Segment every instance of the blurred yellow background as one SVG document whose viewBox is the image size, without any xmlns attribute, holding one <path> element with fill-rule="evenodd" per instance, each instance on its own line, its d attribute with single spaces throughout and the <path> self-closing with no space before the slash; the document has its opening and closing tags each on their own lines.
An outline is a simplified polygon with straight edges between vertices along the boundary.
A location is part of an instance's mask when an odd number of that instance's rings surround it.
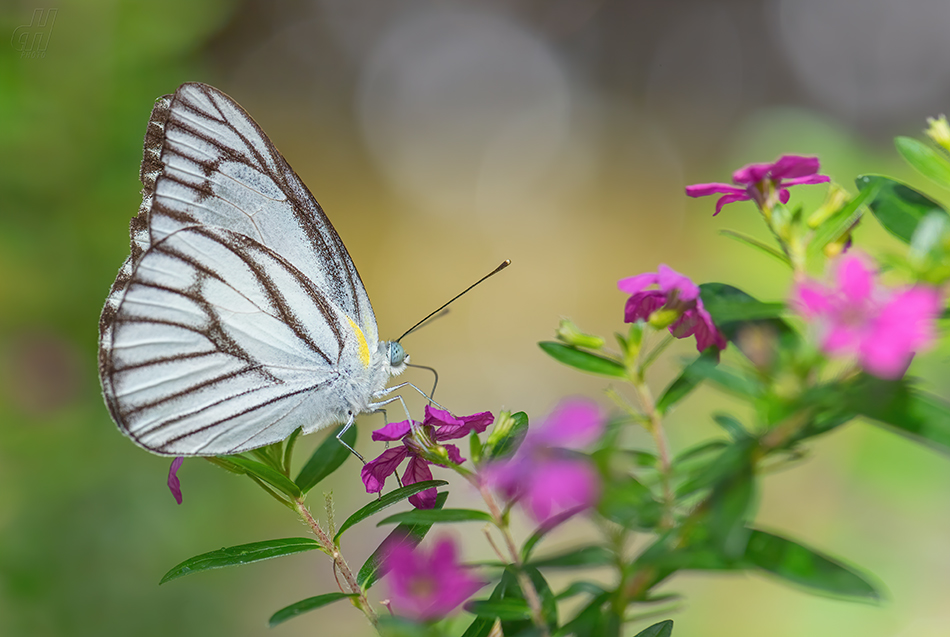
<svg viewBox="0 0 950 637">
<path fill-rule="evenodd" d="M 244 542 L 305 535 L 305 528 L 252 484 L 195 459 L 181 469 L 185 503 L 177 507 L 164 484 L 168 461 L 138 449 L 118 432 L 101 401 L 96 373 L 97 320 L 106 294 L 129 248 L 128 223 L 140 204 L 138 169 L 152 101 L 186 81 L 206 81 L 231 95 L 251 113 L 320 201 L 349 249 L 373 301 L 382 337 L 392 338 L 507 257 L 514 265 L 404 342 L 414 362 L 439 368 L 438 400 L 455 412 L 523 410 L 539 419 L 563 396 L 577 392 L 603 398 L 604 381 L 576 374 L 546 358 L 535 343 L 551 337 L 561 315 L 605 337 L 622 327 L 623 299 L 615 280 L 667 264 L 699 281 L 726 281 L 768 301 L 784 297 L 789 279 L 780 266 L 716 233 L 727 227 L 766 237 L 750 203 L 731 205 L 713 219 L 714 200 L 686 200 L 684 185 L 727 180 L 735 167 L 789 153 L 819 155 L 823 171 L 850 188 L 855 174 L 881 171 L 920 185 L 921 180 L 898 162 L 889 140 L 896 134 L 918 135 L 926 117 L 945 111 L 950 95 L 950 5 L 940 0 L 735 0 L 727 1 L 577 0 L 361 0 L 162 2 L 63 0 L 55 7 L 7 1 L 0 13 L 0 636 L 293 635 L 370 634 L 360 614 L 340 603 L 268 630 L 270 613 L 301 598 L 336 590 L 328 563 L 317 552 L 157 585 L 165 570 L 195 554 Z M 950 459 L 858 421 L 816 441 L 813 453 L 796 468 L 764 478 L 758 522 L 860 566 L 884 582 L 891 597 L 880 608 L 821 599 L 760 576 L 681 573 L 663 587 L 687 595 L 673 635 L 713 637 L 945 636 L 950 622 Z M 707 414 L 731 403 L 703 389 L 669 419 L 674 448 L 719 434 Z M 353 459 L 310 496 L 318 512 L 323 488 L 334 490 L 339 521 L 367 500 Z M 387 531 L 365 523 L 348 534 L 343 547 L 356 569 Z M 946 395 L 946 347 L 916 361 L 912 370 Z M 869 249 L 898 249 L 873 223 L 864 223 L 855 240 Z M 466 542 L 467 559 L 489 557 L 477 528 L 452 528 Z M 670 379 L 691 346 L 685 343 L 655 372 L 657 389 Z M 367 434 L 382 421 L 363 417 L 358 448 L 371 457 L 380 451 Z M 793 201 L 820 202 L 820 186 L 795 191 Z M 579 526 L 553 535 L 550 548 L 569 545 Z M 474 498 L 459 484 L 452 496 L 461 507 Z M 423 372 L 410 372 L 409 381 L 430 383 Z M 301 442 L 300 457 L 323 436 Z"/>
</svg>

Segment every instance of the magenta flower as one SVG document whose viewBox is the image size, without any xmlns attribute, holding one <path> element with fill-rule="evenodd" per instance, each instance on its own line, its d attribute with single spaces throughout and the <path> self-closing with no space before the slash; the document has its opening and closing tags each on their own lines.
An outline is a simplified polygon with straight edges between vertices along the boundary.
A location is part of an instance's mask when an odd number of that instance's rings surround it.
<svg viewBox="0 0 950 637">
<path fill-rule="evenodd" d="M 425 459 L 437 445 L 443 446 L 448 460 L 456 464 L 464 462 L 457 447 L 451 444 L 440 445 L 444 441 L 465 437 L 472 431 L 482 433 L 495 418 L 490 412 L 482 412 L 470 416 L 456 417 L 446 411 L 426 406 L 424 422 L 417 424 L 415 433 L 409 421 L 391 423 L 373 432 L 372 437 L 373 441 L 403 441 L 401 446 L 388 449 L 375 459 L 365 464 L 361 471 L 361 476 L 368 493 L 379 493 L 383 488 L 386 478 L 394 473 L 402 461 L 408 457 L 409 461 L 402 479 L 404 486 L 433 479 L 429 464 L 446 465 Z M 417 508 L 434 508 L 438 492 L 433 487 L 411 497 L 409 501 Z"/>
<path fill-rule="evenodd" d="M 179 506 L 182 502 L 182 495 L 179 478 L 177 476 L 177 472 L 181 466 L 184 458 L 181 456 L 177 456 L 172 462 L 170 466 L 167 481 L 167 485 L 176 501 Z"/>
<path fill-rule="evenodd" d="M 661 310 L 668 313 L 666 317 L 671 334 L 677 338 L 696 337 L 697 350 L 701 352 L 711 345 L 716 345 L 720 350 L 725 349 L 727 342 L 704 307 L 700 295 L 699 287 L 687 277 L 673 270 L 664 264 L 660 264 L 657 273 L 646 273 L 622 279 L 617 283 L 620 290 L 631 294 L 625 306 L 625 322 L 630 323 L 640 320 L 649 321 L 654 314 Z M 658 285 L 658 290 L 644 290 L 651 285 Z M 662 321 L 665 327 L 667 321 Z"/>
<path fill-rule="evenodd" d="M 594 505 L 599 497 L 600 483 L 598 475 L 588 460 L 571 451 L 585 447 L 599 438 L 604 431 L 604 419 L 596 405 L 585 400 L 570 400 L 563 403 L 540 425 L 530 428 L 521 446 L 511 459 L 485 467 L 483 478 L 487 484 L 500 492 L 510 501 L 519 500 L 534 519 L 543 522 L 570 509 L 579 511 Z"/>
<path fill-rule="evenodd" d="M 473 576 L 470 571 L 458 563 L 455 543 L 449 538 L 440 538 L 429 555 L 419 548 L 414 549 L 405 543 L 395 544 L 384 556 L 384 568 L 388 569 L 387 580 L 389 584 L 391 604 L 398 615 L 421 621 L 433 620 L 443 617 L 461 604 L 487 583 Z"/>
<path fill-rule="evenodd" d="M 822 350 L 830 355 L 855 355 L 863 368 L 876 376 L 889 379 L 902 378 L 915 353 L 929 347 L 935 339 L 935 321 L 941 313 L 941 300 L 937 289 L 921 286 L 898 289 L 888 289 L 876 283 L 872 263 L 865 257 L 851 252 L 839 259 L 836 272 L 837 286 L 830 288 L 814 281 L 806 281 L 796 287 L 792 302 L 805 319 L 816 324 Z"/>
<path fill-rule="evenodd" d="M 733 182 L 738 185 L 719 183 L 696 184 L 686 187 L 686 194 L 691 197 L 700 197 L 716 194 L 725 194 L 717 201 L 715 217 L 724 205 L 738 201 L 753 200 L 762 208 L 767 204 L 771 194 L 777 192 L 780 200 L 784 205 L 789 199 L 788 186 L 823 183 L 831 180 L 828 176 L 818 175 L 819 162 L 817 158 L 792 155 L 784 155 L 773 163 L 758 163 L 744 166 L 733 173 Z"/>
</svg>

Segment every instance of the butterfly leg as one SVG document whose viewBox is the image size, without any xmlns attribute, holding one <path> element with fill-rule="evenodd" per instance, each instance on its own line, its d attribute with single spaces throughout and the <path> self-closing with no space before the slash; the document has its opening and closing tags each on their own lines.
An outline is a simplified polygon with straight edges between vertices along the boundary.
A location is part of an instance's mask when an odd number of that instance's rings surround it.
<svg viewBox="0 0 950 637">
<path fill-rule="evenodd" d="M 348 421 L 336 436 L 337 441 L 350 451 L 353 454 L 364 464 L 366 464 L 365 459 L 354 449 L 342 439 L 343 434 L 355 423 L 355 414 L 350 413 Z"/>
<path fill-rule="evenodd" d="M 384 396 L 394 391 L 408 386 L 412 388 L 425 398 L 427 402 L 434 405 L 440 409 L 447 411 L 442 405 L 430 398 L 430 396 L 410 382 L 403 382 L 391 387 L 385 388 L 378 393 L 378 396 Z"/>
</svg>

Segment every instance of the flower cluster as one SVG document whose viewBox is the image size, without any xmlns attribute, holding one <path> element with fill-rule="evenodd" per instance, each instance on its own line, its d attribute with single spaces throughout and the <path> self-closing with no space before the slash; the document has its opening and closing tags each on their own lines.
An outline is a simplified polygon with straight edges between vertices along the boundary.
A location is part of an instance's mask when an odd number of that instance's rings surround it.
<svg viewBox="0 0 950 637">
<path fill-rule="evenodd" d="M 799 284 L 793 294 L 793 304 L 806 320 L 815 323 L 822 350 L 831 355 L 855 355 L 863 368 L 877 376 L 890 379 L 900 378 L 906 370 L 914 354 L 930 346 L 935 339 L 935 320 L 941 312 L 940 294 L 934 288 L 919 286 L 892 290 L 878 284 L 870 261 L 867 257 L 851 252 L 838 261 L 835 276 L 838 285 L 829 288 L 811 279 Z"/>
<path fill-rule="evenodd" d="M 677 338 L 696 337 L 697 350 L 701 352 L 711 345 L 717 346 L 720 350 L 726 347 L 726 339 L 716 327 L 711 317 L 704 307 L 700 295 L 699 287 L 687 277 L 661 263 L 656 273 L 646 273 L 622 279 L 617 284 L 621 291 L 631 294 L 625 306 L 625 322 L 632 323 L 641 320 L 648 321 L 656 327 L 668 327 L 671 334 Z M 645 289 L 654 285 L 658 286 L 656 290 Z"/>
<path fill-rule="evenodd" d="M 601 436 L 605 426 L 604 419 L 595 403 L 579 399 L 564 402 L 542 423 L 531 428 L 515 455 L 508 460 L 490 465 L 483 471 L 483 478 L 487 484 L 501 493 L 510 501 L 519 500 L 534 519 L 542 522 L 569 510 L 579 511 L 596 503 L 600 490 L 600 482 L 596 472 L 587 459 L 573 452 L 589 445 Z"/>
<path fill-rule="evenodd" d="M 427 406 L 423 422 L 412 424 L 408 421 L 388 424 L 372 433 L 372 440 L 389 442 L 402 441 L 402 445 L 386 450 L 378 457 L 362 466 L 361 476 L 368 493 L 377 493 L 382 490 L 387 477 L 393 474 L 404 459 L 410 458 L 402 479 L 404 485 L 433 479 L 429 464 L 444 466 L 448 463 L 460 464 L 464 461 L 458 448 L 452 444 L 440 444 L 445 441 L 463 438 L 473 431 L 482 433 L 495 418 L 490 412 L 482 412 L 470 416 L 456 417 L 446 411 Z M 417 508 L 434 508 L 437 495 L 436 489 L 428 489 L 408 499 Z M 444 462 L 435 462 L 431 459 L 441 455 Z"/>
</svg>

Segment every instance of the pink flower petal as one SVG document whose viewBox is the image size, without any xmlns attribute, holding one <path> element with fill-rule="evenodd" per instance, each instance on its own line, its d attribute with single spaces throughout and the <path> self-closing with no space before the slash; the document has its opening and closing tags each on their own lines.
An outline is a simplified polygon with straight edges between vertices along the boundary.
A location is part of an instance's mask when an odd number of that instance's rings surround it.
<svg viewBox="0 0 950 637">
<path fill-rule="evenodd" d="M 429 467 L 429 463 L 423 459 L 413 455 L 410 460 L 403 476 L 403 482 L 404 486 L 434 479 Z M 431 488 L 409 497 L 409 502 L 415 507 L 421 509 L 430 509 L 434 508 L 437 500 L 437 489 Z"/>
<path fill-rule="evenodd" d="M 745 186 L 753 186 L 757 184 L 768 175 L 772 169 L 773 164 L 763 163 L 754 163 L 745 166 L 737 170 L 733 174 L 733 182 Z"/>
<path fill-rule="evenodd" d="M 701 197 L 716 194 L 744 194 L 746 189 L 732 185 L 721 183 L 705 183 L 703 184 L 697 184 L 686 186 L 686 195 L 692 197 Z"/>
<path fill-rule="evenodd" d="M 787 204 L 790 198 L 790 193 L 788 189 L 784 188 L 779 188 L 779 199 L 783 204 Z"/>
<path fill-rule="evenodd" d="M 783 180 L 781 183 L 782 187 L 788 187 L 796 185 L 811 185 L 830 182 L 831 178 L 829 176 L 819 175 L 812 175 L 810 176 L 800 177 L 795 179 Z"/>
<path fill-rule="evenodd" d="M 855 251 L 841 257 L 838 267 L 837 278 L 841 291 L 849 303 L 862 306 L 871 302 L 871 294 L 875 273 L 865 262 L 863 258 Z"/>
<path fill-rule="evenodd" d="M 181 466 L 184 458 L 181 456 L 177 456 L 172 462 L 170 466 L 167 481 L 167 485 L 176 501 L 180 505 L 183 501 L 179 478 L 177 476 L 177 472 Z"/>
<path fill-rule="evenodd" d="M 717 201 L 716 210 L 713 216 L 718 215 L 723 207 L 728 204 L 736 202 L 750 200 L 752 199 L 751 195 L 744 191 L 742 194 L 728 195 L 722 197 Z"/>
<path fill-rule="evenodd" d="M 648 272 L 619 280 L 617 284 L 619 290 L 631 294 L 639 292 L 652 285 L 658 283 L 658 273 Z"/>
<path fill-rule="evenodd" d="M 570 509 L 590 507 L 596 504 L 600 490 L 599 478 L 590 464 L 582 460 L 551 460 L 538 465 L 532 475 L 525 498 L 529 513 L 539 522 L 543 522 L 553 516 Z"/>
<path fill-rule="evenodd" d="M 807 281 L 798 285 L 793 292 L 792 304 L 799 313 L 803 315 L 806 319 L 810 319 L 817 315 L 830 312 L 833 309 L 829 299 L 831 295 L 825 287 L 813 281 Z"/>
<path fill-rule="evenodd" d="M 396 441 L 400 440 L 411 432 L 411 426 L 410 421 L 406 420 L 401 422 L 389 423 L 383 427 L 372 432 L 372 440 L 377 441 Z"/>
<path fill-rule="evenodd" d="M 676 291 L 678 301 L 691 301 L 697 299 L 700 291 L 698 286 L 688 277 L 663 264 L 658 265 L 657 280 L 659 290 L 669 295 Z"/>
<path fill-rule="evenodd" d="M 394 473 L 399 465 L 409 452 L 405 446 L 399 446 L 385 451 L 377 458 L 365 464 L 361 470 L 361 477 L 368 493 L 377 493 L 381 491 L 384 485 L 386 478 Z"/>
<path fill-rule="evenodd" d="M 529 429 L 530 444 L 542 444 L 546 446 L 579 449 L 585 447 L 598 439 L 604 431 L 605 421 L 600 409 L 594 402 L 582 399 L 571 399 L 560 403 L 539 428 Z"/>
<path fill-rule="evenodd" d="M 656 290 L 634 293 L 627 301 L 625 305 L 625 323 L 631 323 L 641 320 L 647 320 L 653 312 L 663 307 L 666 303 L 667 297 L 663 292 Z"/>
<path fill-rule="evenodd" d="M 465 462 L 465 458 L 461 457 L 460 451 L 456 445 L 450 444 L 445 444 L 444 446 L 448 454 L 450 460 L 457 465 Z"/>
<path fill-rule="evenodd" d="M 777 160 L 770 168 L 771 178 L 775 180 L 780 180 L 788 178 L 796 178 L 817 173 L 820 167 L 820 163 L 818 157 L 809 157 L 793 155 L 784 155 Z"/>
</svg>

